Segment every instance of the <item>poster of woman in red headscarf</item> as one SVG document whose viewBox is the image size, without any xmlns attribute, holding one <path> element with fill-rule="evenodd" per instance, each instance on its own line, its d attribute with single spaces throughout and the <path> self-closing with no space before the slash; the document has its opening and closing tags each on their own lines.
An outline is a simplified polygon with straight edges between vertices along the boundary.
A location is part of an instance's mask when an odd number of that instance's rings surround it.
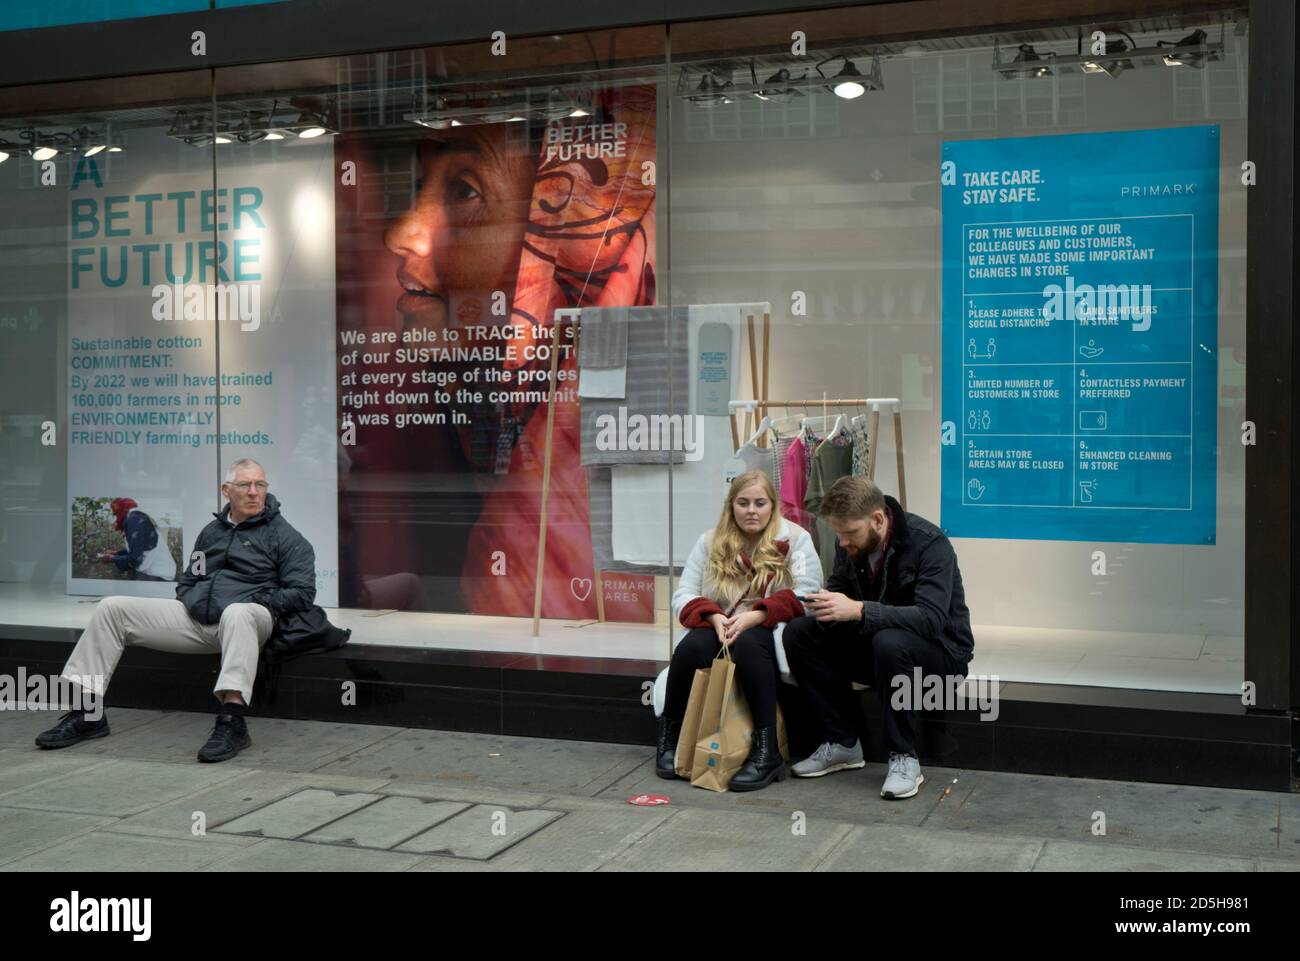
<svg viewBox="0 0 1300 961">
<path fill-rule="evenodd" d="M 335 162 L 355 164 L 356 182 L 336 187 L 340 446 L 340 601 L 344 606 L 532 615 L 541 513 L 548 390 L 557 308 L 653 305 L 656 296 L 655 233 L 656 90 L 649 84 L 596 91 L 590 109 L 557 119 L 447 124 L 395 138 L 345 134 L 336 141 Z M 586 470 L 580 465 L 573 328 L 567 320 L 560 324 L 548 506 L 542 617 L 594 618 L 596 603 Z"/>
</svg>

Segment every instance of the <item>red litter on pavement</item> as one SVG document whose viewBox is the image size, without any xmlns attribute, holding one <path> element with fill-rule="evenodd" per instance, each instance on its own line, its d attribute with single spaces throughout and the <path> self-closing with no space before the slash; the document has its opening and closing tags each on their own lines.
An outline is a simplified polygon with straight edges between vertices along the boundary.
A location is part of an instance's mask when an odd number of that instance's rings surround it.
<svg viewBox="0 0 1300 961">
<path fill-rule="evenodd" d="M 628 798 L 628 804 L 639 806 L 656 806 L 669 804 L 670 800 L 667 795 L 657 794 L 642 794 Z"/>
</svg>

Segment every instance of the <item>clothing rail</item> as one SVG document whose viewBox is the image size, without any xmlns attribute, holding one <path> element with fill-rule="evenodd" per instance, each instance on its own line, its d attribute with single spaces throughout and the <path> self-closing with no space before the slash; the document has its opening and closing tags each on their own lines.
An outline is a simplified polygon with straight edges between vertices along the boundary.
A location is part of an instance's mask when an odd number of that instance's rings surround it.
<svg viewBox="0 0 1300 961">
<path fill-rule="evenodd" d="M 879 419 L 882 406 L 892 408 L 895 432 L 896 454 L 900 504 L 905 511 L 907 507 L 905 480 L 903 436 L 901 416 L 901 399 L 896 397 L 864 398 L 823 398 L 817 399 L 777 400 L 734 400 L 728 403 L 732 410 L 743 410 L 750 412 L 773 408 L 811 408 L 819 405 L 823 407 L 823 418 L 828 417 L 827 407 L 869 407 L 871 411 L 870 444 L 867 473 L 868 478 L 874 481 L 879 435 Z"/>
</svg>

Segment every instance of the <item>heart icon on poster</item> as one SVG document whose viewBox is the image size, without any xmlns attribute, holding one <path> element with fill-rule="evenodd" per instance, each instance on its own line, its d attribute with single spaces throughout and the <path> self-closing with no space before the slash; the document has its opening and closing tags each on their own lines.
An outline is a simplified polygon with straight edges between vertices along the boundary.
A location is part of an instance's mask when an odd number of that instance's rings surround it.
<svg viewBox="0 0 1300 961">
<path fill-rule="evenodd" d="M 580 601 L 585 601 L 591 593 L 593 582 L 591 578 L 581 578 L 573 577 L 570 582 L 571 591 L 575 597 Z"/>
</svg>

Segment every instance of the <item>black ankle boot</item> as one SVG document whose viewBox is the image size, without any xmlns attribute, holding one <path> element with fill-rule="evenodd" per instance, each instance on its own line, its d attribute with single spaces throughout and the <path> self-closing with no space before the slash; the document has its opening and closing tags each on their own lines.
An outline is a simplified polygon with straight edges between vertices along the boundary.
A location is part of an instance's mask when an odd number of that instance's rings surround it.
<svg viewBox="0 0 1300 961">
<path fill-rule="evenodd" d="M 656 773 L 658 777 L 665 779 L 675 779 L 679 776 L 675 773 L 675 754 L 681 730 L 680 723 L 666 716 L 659 717 L 656 752 Z"/>
<path fill-rule="evenodd" d="M 787 767 L 779 751 L 777 731 L 774 726 L 767 728 L 758 728 L 754 730 L 750 753 L 744 765 L 734 776 L 729 785 L 730 790 L 743 792 L 757 790 L 766 786 L 774 780 L 779 781 L 785 779 Z"/>
</svg>

